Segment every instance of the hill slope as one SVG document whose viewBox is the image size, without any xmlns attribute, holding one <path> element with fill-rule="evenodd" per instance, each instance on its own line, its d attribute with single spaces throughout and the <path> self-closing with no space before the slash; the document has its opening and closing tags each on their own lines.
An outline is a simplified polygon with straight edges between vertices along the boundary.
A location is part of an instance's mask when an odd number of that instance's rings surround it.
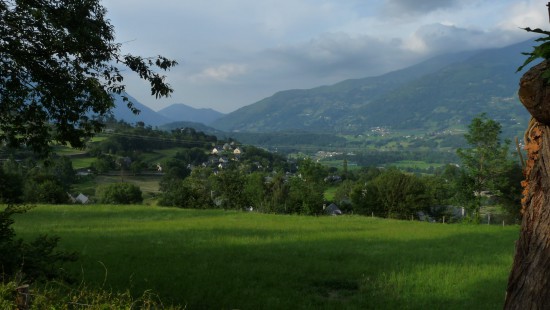
<svg viewBox="0 0 550 310">
<path fill-rule="evenodd" d="M 201 108 L 199 109 L 188 106 L 184 104 L 174 104 L 170 106 L 158 111 L 157 113 L 167 118 L 177 122 L 186 121 L 205 124 L 207 125 L 212 123 L 226 114 L 222 113 L 209 108 Z"/>
<path fill-rule="evenodd" d="M 304 90 L 286 90 L 235 111 L 216 121 L 215 127 L 226 131 L 267 132 L 294 129 L 320 132 L 343 133 L 363 133 L 376 126 L 385 126 L 399 129 L 442 130 L 466 124 L 477 114 L 487 112 L 489 116 L 500 121 L 506 127 L 517 126 L 518 122 L 525 122 L 529 116 L 517 99 L 517 87 L 520 75 L 514 72 L 524 59 L 520 52 L 530 51 L 532 43 L 529 41 L 502 48 L 441 56 L 407 68 L 379 76 L 345 81 L 329 86 L 325 86 Z"/>
<path fill-rule="evenodd" d="M 123 120 L 128 123 L 135 123 L 141 121 L 147 125 L 158 126 L 176 122 L 191 122 L 205 124 L 209 124 L 215 121 L 224 115 L 223 113 L 210 109 L 198 109 L 182 104 L 174 104 L 157 112 L 146 106 L 130 95 L 126 94 L 126 95 L 133 104 L 141 112 L 137 115 L 133 114 L 127 107 L 127 105 L 119 95 L 114 95 L 115 101 L 115 107 L 113 110 L 114 117 L 119 120 Z"/>
<path fill-rule="evenodd" d="M 151 109 L 138 101 L 138 100 L 127 94 L 126 95 L 133 104 L 140 112 L 138 115 L 134 114 L 127 108 L 127 104 L 123 101 L 122 97 L 118 95 L 113 95 L 115 100 L 115 107 L 112 112 L 114 116 L 117 120 L 122 120 L 128 123 L 135 123 L 140 121 L 145 123 L 146 125 L 157 126 L 171 122 L 172 120 L 161 115 Z"/>
</svg>

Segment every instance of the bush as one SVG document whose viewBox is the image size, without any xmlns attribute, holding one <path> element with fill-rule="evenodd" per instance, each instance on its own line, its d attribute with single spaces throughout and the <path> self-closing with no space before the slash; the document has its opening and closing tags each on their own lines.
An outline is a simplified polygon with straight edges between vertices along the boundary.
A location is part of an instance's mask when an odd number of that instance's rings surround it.
<svg viewBox="0 0 550 310">
<path fill-rule="evenodd" d="M 65 252 L 55 251 L 59 238 L 42 235 L 30 243 L 26 243 L 19 239 L 15 239 L 15 230 L 11 227 L 14 222 L 12 215 L 25 212 L 30 208 L 26 207 L 18 207 L 9 205 L 0 214 L 0 266 L 2 273 L 0 273 L 0 282 L 18 275 L 21 280 L 30 282 L 43 279 L 50 280 L 50 279 L 63 278 L 67 279 L 66 275 L 62 273 L 61 263 L 76 260 L 78 254 Z"/>
<path fill-rule="evenodd" d="M 143 199 L 141 189 L 136 185 L 128 183 L 114 183 L 101 185 L 96 189 L 96 197 L 100 203 L 109 204 L 131 204 L 142 203 Z"/>
<path fill-rule="evenodd" d="M 42 181 L 35 181 L 31 180 L 26 183 L 24 187 L 24 201 L 31 203 L 38 203 L 57 204 L 66 203 L 68 200 L 68 196 L 62 185 L 58 182 L 52 179 L 46 179 Z"/>
</svg>

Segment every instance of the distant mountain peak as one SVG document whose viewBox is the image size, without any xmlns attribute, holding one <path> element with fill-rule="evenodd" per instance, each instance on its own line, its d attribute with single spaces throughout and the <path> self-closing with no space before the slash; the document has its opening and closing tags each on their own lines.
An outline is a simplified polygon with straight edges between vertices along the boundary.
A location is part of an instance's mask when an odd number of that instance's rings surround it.
<svg viewBox="0 0 550 310">
<path fill-rule="evenodd" d="M 226 114 L 221 113 L 210 108 L 194 108 L 184 104 L 180 103 L 176 103 L 158 111 L 159 114 L 163 116 L 171 119 L 174 121 L 186 121 L 206 124 L 210 124 L 214 122 Z"/>
<path fill-rule="evenodd" d="M 115 107 L 113 110 L 114 117 L 119 120 L 123 120 L 128 123 L 144 122 L 146 125 L 159 126 L 176 122 L 192 122 L 206 124 L 210 124 L 226 114 L 222 113 L 209 108 L 201 108 L 197 109 L 181 103 L 174 104 L 157 112 L 146 106 L 128 94 L 125 94 L 135 107 L 141 112 L 137 115 L 133 113 L 128 109 L 127 104 L 120 95 L 114 95 L 115 103 Z"/>
</svg>

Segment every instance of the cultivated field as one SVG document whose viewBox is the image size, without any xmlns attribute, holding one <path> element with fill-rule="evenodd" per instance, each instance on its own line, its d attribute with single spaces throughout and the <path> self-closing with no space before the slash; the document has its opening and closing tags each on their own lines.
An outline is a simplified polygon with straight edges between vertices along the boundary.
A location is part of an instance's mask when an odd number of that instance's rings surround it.
<svg viewBox="0 0 550 310">
<path fill-rule="evenodd" d="M 320 217 L 288 216 L 213 210 L 190 210 L 141 206 L 40 206 L 16 218 L 17 235 L 27 238 L 43 233 L 61 235 L 61 248 L 81 252 L 81 260 L 69 268 L 79 281 L 119 291 L 129 288 L 137 294 L 151 288 L 166 303 L 186 304 L 189 309 L 502 309 L 506 284 L 518 231 L 518 226 L 452 225 L 386 220 L 356 216 Z"/>
</svg>

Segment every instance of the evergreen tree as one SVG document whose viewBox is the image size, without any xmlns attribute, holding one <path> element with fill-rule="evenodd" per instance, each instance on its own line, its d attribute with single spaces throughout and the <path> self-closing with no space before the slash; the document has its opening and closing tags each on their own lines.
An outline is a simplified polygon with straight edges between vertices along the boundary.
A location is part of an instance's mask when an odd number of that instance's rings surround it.
<svg viewBox="0 0 550 310">
<path fill-rule="evenodd" d="M 508 157 L 510 141 L 501 142 L 500 138 L 501 130 L 501 125 L 497 122 L 487 117 L 486 113 L 474 118 L 468 128 L 468 132 L 464 135 L 470 148 L 458 149 L 457 153 L 461 160 L 462 164 L 462 173 L 459 178 L 458 189 L 459 192 L 458 201 L 466 207 L 474 218 L 478 219 L 482 201 L 486 195 L 490 194 L 498 196 L 502 196 L 499 186 L 506 181 L 508 172 L 513 168 L 513 164 Z"/>
</svg>

